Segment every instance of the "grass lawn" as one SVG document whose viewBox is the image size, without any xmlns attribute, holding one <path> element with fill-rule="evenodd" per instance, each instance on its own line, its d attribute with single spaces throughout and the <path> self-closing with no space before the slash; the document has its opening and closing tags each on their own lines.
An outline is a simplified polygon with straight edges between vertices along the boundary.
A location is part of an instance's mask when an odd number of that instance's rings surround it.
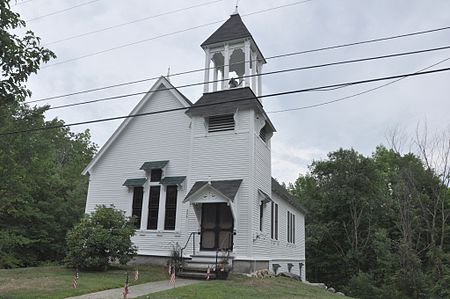
<svg viewBox="0 0 450 299">
<path fill-rule="evenodd" d="M 69 296 L 74 296 L 107 289 L 114 288 L 123 287 L 125 280 L 127 268 L 130 274 L 129 285 L 167 279 L 167 271 L 165 267 L 153 266 L 140 266 L 139 269 L 140 276 L 137 282 L 134 281 L 134 266 L 117 266 L 105 272 L 87 272 L 83 271 L 79 273 L 79 281 L 77 290 L 72 288 L 72 282 L 74 273 L 72 269 L 68 269 L 60 266 L 48 266 L 44 267 L 24 268 L 16 269 L 0 270 L 0 299 L 19 298 L 27 299 L 34 298 L 63 298 Z"/>
<path fill-rule="evenodd" d="M 282 277 L 258 279 L 259 278 L 249 278 L 242 275 L 230 275 L 229 279 L 225 281 L 218 280 L 214 281 L 206 281 L 201 283 L 157 293 L 147 295 L 139 298 L 143 299 L 150 298 L 164 298 L 168 299 L 183 298 L 201 299 L 213 298 L 215 299 L 246 298 L 301 298 L 330 299 L 349 298 L 344 296 L 333 294 L 323 289 L 304 284 L 304 283 L 287 278 Z"/>
</svg>

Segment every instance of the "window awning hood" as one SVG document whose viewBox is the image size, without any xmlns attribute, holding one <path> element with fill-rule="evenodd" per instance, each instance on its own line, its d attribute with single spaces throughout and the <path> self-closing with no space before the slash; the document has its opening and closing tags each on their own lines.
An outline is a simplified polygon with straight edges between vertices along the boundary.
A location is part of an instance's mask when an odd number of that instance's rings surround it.
<svg viewBox="0 0 450 299">
<path fill-rule="evenodd" d="M 146 183 L 147 179 L 145 178 L 133 178 L 131 179 L 126 179 L 126 180 L 123 184 L 123 186 L 132 187 L 140 187 L 144 185 Z"/>
</svg>

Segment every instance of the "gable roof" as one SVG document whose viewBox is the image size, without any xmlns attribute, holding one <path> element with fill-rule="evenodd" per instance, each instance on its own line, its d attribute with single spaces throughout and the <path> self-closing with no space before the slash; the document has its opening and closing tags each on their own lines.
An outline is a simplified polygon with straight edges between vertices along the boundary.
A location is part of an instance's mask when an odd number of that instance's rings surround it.
<svg viewBox="0 0 450 299">
<path fill-rule="evenodd" d="M 180 102 L 180 104 L 186 108 L 192 106 L 192 103 L 162 75 L 153 85 L 149 91 L 133 109 L 129 115 L 137 114 L 153 96 L 156 92 L 162 85 L 166 90 L 172 93 L 176 99 Z M 83 175 L 87 174 L 91 169 L 109 148 L 120 134 L 125 128 L 133 119 L 133 117 L 129 117 L 124 120 L 115 132 L 111 136 L 82 172 Z"/>
<path fill-rule="evenodd" d="M 276 194 L 296 208 L 296 209 L 305 214 L 307 213 L 307 210 L 300 204 L 298 199 L 282 186 L 272 177 L 272 181 L 271 186 L 272 192 Z"/>
<path fill-rule="evenodd" d="M 231 200 L 233 200 L 236 195 L 241 184 L 242 180 L 241 179 L 239 180 L 232 180 L 210 181 L 212 182 L 204 181 L 197 181 L 192 187 L 188 194 L 186 195 L 185 200 L 186 200 L 205 186 L 208 185 L 215 189 Z"/>
<path fill-rule="evenodd" d="M 234 14 L 221 26 L 208 38 L 200 45 L 203 47 L 209 45 L 226 41 L 238 39 L 247 38 L 247 37 L 252 38 L 251 34 L 243 22 L 239 14 Z"/>
<path fill-rule="evenodd" d="M 169 81 L 169 77 L 165 78 L 167 77 L 162 76 L 160 77 L 165 79 L 167 84 L 169 85 L 171 89 L 175 90 L 178 94 L 179 95 L 183 98 L 186 103 L 190 105 L 188 106 L 192 106 L 194 104 L 183 94 Z"/>
<path fill-rule="evenodd" d="M 273 132 L 277 131 L 276 130 L 265 112 L 261 103 L 250 87 L 243 87 L 239 88 L 234 88 L 208 93 L 204 93 L 200 99 L 188 109 L 186 113 L 206 116 L 210 116 L 228 114 L 234 113 L 237 109 L 248 108 L 254 108 L 264 115 L 265 118 Z"/>
</svg>

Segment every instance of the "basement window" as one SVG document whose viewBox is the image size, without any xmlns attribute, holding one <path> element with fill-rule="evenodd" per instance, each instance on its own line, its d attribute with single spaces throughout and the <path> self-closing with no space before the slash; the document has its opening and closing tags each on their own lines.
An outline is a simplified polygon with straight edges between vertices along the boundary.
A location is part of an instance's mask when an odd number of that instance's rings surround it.
<svg viewBox="0 0 450 299">
<path fill-rule="evenodd" d="M 230 115 L 226 115 L 212 116 L 208 118 L 208 132 L 212 132 L 227 131 L 234 130 L 235 126 L 234 114 L 228 114 Z"/>
</svg>

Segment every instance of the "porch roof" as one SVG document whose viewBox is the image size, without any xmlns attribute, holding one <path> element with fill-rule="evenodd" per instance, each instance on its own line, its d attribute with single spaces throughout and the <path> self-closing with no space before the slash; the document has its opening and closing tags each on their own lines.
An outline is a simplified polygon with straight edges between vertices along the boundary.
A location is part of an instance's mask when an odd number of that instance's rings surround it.
<svg viewBox="0 0 450 299">
<path fill-rule="evenodd" d="M 215 189 L 231 200 L 233 200 L 237 193 L 241 183 L 242 183 L 242 179 L 238 180 L 230 180 L 210 181 L 212 182 L 204 181 L 198 181 L 194 184 L 189 192 L 185 198 L 185 202 L 186 201 L 194 194 L 205 186 L 208 185 Z"/>
</svg>

